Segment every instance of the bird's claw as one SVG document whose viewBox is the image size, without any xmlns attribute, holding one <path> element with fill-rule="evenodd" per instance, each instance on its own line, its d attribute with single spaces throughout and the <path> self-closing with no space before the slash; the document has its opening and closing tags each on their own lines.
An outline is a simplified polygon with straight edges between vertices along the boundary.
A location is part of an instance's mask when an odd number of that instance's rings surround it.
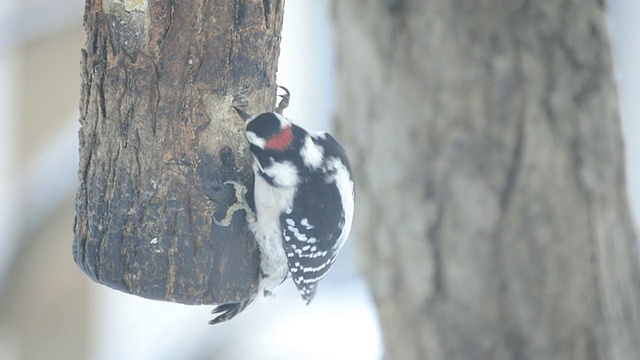
<svg viewBox="0 0 640 360">
<path fill-rule="evenodd" d="M 224 218 L 219 221 L 214 215 L 213 221 L 216 225 L 224 227 L 228 227 L 231 223 L 232 218 L 235 212 L 241 210 L 245 210 L 248 217 L 253 213 L 248 204 L 245 197 L 247 190 L 245 185 L 237 181 L 232 180 L 228 180 L 224 182 L 223 181 L 223 185 L 230 185 L 234 186 L 235 192 L 236 202 L 228 208 Z"/>
<path fill-rule="evenodd" d="M 284 89 L 285 93 L 286 94 L 280 95 L 277 96 L 281 98 L 281 99 L 279 103 L 274 111 L 275 112 L 281 115 L 282 115 L 283 111 L 288 107 L 290 99 L 290 92 L 286 87 L 282 86 L 278 86 L 278 88 Z"/>
</svg>

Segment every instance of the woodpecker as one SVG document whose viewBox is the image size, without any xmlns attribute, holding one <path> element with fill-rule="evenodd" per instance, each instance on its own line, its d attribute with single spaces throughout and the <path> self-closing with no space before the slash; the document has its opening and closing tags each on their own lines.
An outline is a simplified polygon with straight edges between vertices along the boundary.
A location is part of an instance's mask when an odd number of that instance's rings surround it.
<svg viewBox="0 0 640 360">
<path fill-rule="evenodd" d="M 257 242 L 260 253 L 260 276 L 258 292 L 248 299 L 237 303 L 219 305 L 211 312 L 217 316 L 209 324 L 214 324 L 231 319 L 259 297 L 271 295 L 274 289 L 291 276 L 303 299 L 308 305 L 314 297 L 318 283 L 328 272 L 348 237 L 352 225 L 355 199 L 355 188 L 349 160 L 342 146 L 328 133 L 307 131 L 282 115 L 290 100 L 290 92 L 281 86 L 285 93 L 274 112 L 267 112 L 254 117 L 239 108 L 234 107 L 245 123 L 245 133 L 253 159 L 255 178 L 253 196 L 255 212 L 249 207 L 245 197 L 247 190 L 241 183 L 233 180 L 226 181 L 224 185 L 234 185 L 237 203 L 230 207 L 222 220 L 213 219 L 219 226 L 228 226 L 235 211 L 245 210 L 249 227 Z"/>
</svg>

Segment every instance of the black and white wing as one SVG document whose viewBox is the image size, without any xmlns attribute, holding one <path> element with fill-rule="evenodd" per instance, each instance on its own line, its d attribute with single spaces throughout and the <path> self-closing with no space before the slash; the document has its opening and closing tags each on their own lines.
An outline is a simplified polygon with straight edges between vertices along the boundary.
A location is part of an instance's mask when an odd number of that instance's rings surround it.
<svg viewBox="0 0 640 360">
<path fill-rule="evenodd" d="M 283 233 L 284 247 L 292 277 L 303 298 L 308 304 L 314 297 L 317 282 L 324 277 L 335 260 L 340 249 L 344 242 L 343 235 L 348 236 L 344 232 L 345 214 L 341 205 L 340 193 L 335 184 L 327 183 L 324 174 L 317 174 L 310 177 L 307 182 L 301 185 L 295 197 L 291 208 L 281 215 L 280 220 Z"/>
</svg>

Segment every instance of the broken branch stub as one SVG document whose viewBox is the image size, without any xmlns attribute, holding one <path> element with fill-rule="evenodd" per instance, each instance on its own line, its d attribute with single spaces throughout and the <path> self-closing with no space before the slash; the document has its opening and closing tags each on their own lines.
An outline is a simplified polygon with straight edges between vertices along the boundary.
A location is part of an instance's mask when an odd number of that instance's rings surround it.
<svg viewBox="0 0 640 360">
<path fill-rule="evenodd" d="M 87 42 L 82 54 L 82 82 L 79 181 L 76 203 L 73 252 L 76 263 L 94 280 L 115 289 L 148 298 L 191 304 L 204 304 L 234 302 L 246 298 L 256 290 L 259 260 L 257 248 L 240 213 L 234 216 L 231 226 L 224 228 L 212 223 L 213 214 L 221 214 L 234 199 L 232 189 L 222 185 L 225 180 L 237 180 L 249 185 L 253 177 L 243 132 L 244 124 L 232 107 L 235 95 L 247 96 L 253 112 L 271 110 L 275 101 L 275 80 L 283 13 L 283 1 L 169 2 L 87 0 L 85 19 Z"/>
</svg>

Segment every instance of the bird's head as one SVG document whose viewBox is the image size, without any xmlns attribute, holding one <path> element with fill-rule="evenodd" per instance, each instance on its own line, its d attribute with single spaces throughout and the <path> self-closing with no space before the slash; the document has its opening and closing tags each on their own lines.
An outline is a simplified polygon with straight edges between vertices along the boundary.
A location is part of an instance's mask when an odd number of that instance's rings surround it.
<svg viewBox="0 0 640 360">
<path fill-rule="evenodd" d="M 306 132 L 278 113 L 268 112 L 257 116 L 246 123 L 246 136 L 250 145 L 250 149 L 256 160 L 256 165 L 261 172 L 271 179 L 274 184 L 282 187 L 293 186 L 297 184 L 299 180 L 300 149 L 306 136 Z"/>
</svg>

